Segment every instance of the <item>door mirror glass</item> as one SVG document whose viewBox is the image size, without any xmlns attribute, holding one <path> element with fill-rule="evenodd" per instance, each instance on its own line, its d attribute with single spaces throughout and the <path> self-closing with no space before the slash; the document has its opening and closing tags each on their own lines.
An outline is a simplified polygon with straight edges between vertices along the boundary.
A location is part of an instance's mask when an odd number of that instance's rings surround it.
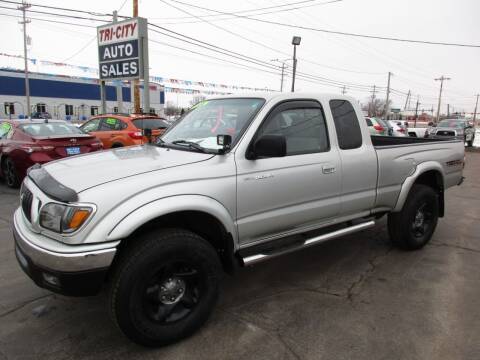
<svg viewBox="0 0 480 360">
<path fill-rule="evenodd" d="M 430 127 L 436 127 L 436 126 L 433 122 L 429 122 L 428 125 Z"/>
<path fill-rule="evenodd" d="M 282 157 L 286 156 L 287 149 L 285 136 L 281 135 L 263 135 L 254 143 L 253 148 L 249 155 L 248 159 L 253 159 L 271 157 Z"/>
</svg>

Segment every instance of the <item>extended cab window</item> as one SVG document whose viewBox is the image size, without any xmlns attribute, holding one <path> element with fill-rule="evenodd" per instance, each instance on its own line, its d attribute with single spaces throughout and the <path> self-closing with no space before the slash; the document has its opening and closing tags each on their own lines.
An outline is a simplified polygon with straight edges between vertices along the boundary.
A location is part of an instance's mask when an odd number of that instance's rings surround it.
<svg viewBox="0 0 480 360">
<path fill-rule="evenodd" d="M 352 149 L 359 148 L 362 144 L 362 137 L 360 125 L 354 109 L 350 102 L 346 100 L 331 100 L 330 105 L 335 125 L 340 149 Z"/>
<path fill-rule="evenodd" d="M 281 111 L 274 111 L 259 130 L 258 137 L 265 135 L 282 135 L 286 137 L 287 151 L 287 155 L 295 155 L 324 152 L 329 150 L 329 143 L 326 124 L 322 109 L 318 103 L 318 106 L 286 109 Z"/>
</svg>

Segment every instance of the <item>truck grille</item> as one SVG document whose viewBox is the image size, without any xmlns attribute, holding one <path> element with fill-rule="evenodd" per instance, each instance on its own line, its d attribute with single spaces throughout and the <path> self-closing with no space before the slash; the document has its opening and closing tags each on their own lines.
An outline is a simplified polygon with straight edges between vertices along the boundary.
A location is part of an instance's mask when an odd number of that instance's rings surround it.
<svg viewBox="0 0 480 360">
<path fill-rule="evenodd" d="M 456 136 L 455 132 L 453 131 L 440 130 L 436 132 L 436 135 L 439 136 L 449 136 L 453 137 Z"/>
<path fill-rule="evenodd" d="M 21 190 L 21 205 L 23 212 L 27 219 L 31 222 L 31 211 L 32 207 L 33 195 L 30 191 L 29 189 L 24 186 L 23 186 Z"/>
</svg>

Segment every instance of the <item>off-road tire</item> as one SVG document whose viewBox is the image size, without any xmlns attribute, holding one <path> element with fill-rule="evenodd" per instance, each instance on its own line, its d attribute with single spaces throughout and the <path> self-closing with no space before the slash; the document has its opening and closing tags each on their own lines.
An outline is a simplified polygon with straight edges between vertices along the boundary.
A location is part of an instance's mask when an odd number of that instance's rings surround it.
<svg viewBox="0 0 480 360">
<path fill-rule="evenodd" d="M 437 192 L 429 186 L 417 184 L 411 188 L 402 210 L 399 212 L 389 214 L 388 219 L 388 229 L 390 238 L 394 245 L 405 250 L 414 250 L 419 249 L 426 245 L 430 240 L 437 225 L 439 212 L 439 201 Z M 422 209 L 428 209 L 424 212 L 429 215 L 424 217 L 427 221 L 422 225 L 423 233 L 417 225 L 419 223 L 418 214 Z"/>
<path fill-rule="evenodd" d="M 217 301 L 219 290 L 219 277 L 221 273 L 221 265 L 217 253 L 211 244 L 196 234 L 182 229 L 163 229 L 146 234 L 133 245 L 125 248 L 116 262 L 109 288 L 109 305 L 111 317 L 123 333 L 134 342 L 145 346 L 154 347 L 161 346 L 176 342 L 191 335 L 204 324 L 209 317 Z M 151 319 L 151 306 L 166 306 L 162 303 L 151 305 L 150 293 L 146 296 L 145 288 L 151 279 L 156 279 L 156 284 L 163 275 L 163 270 L 159 270 L 162 275 L 155 272 L 156 268 L 161 269 L 164 265 L 176 262 L 190 264 L 192 269 L 198 269 L 197 275 L 201 286 L 197 293 L 201 294 L 194 304 L 190 302 L 191 310 L 180 309 L 184 312 L 191 311 L 184 317 L 169 323 L 160 323 L 158 319 Z M 158 295 L 154 291 L 155 301 L 160 301 L 161 294 L 159 285 L 157 285 Z M 185 295 L 189 289 L 184 287 Z"/>
</svg>

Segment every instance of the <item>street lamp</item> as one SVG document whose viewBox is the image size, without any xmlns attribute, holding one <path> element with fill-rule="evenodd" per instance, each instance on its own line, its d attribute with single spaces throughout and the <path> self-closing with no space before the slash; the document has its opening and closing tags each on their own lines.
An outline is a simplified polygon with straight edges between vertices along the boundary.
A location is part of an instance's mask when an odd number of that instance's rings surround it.
<svg viewBox="0 0 480 360">
<path fill-rule="evenodd" d="M 292 83 L 291 92 L 294 92 L 295 84 L 296 69 L 297 65 L 296 50 L 296 46 L 301 44 L 301 37 L 297 36 L 294 36 L 292 39 L 292 45 L 294 45 L 293 58 L 293 68 Z"/>
</svg>

